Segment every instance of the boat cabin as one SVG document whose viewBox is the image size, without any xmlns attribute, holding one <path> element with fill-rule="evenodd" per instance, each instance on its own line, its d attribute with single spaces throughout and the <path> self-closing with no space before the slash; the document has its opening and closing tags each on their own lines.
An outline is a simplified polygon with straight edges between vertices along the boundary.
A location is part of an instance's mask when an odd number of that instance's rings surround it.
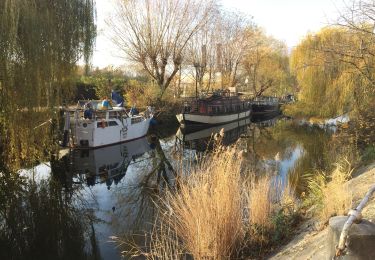
<svg viewBox="0 0 375 260">
<path fill-rule="evenodd" d="M 205 97 L 196 99 L 192 98 L 184 102 L 183 113 L 187 114 L 215 115 L 219 115 L 238 113 L 249 110 L 251 106 L 250 102 L 246 100 L 241 99 L 239 95 L 236 93 L 222 91 L 222 92 L 207 93 Z"/>
</svg>

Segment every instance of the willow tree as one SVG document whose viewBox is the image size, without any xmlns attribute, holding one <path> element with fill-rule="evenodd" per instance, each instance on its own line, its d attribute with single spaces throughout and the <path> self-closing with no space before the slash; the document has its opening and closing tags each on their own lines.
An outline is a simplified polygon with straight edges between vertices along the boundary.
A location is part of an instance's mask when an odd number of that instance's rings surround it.
<svg viewBox="0 0 375 260">
<path fill-rule="evenodd" d="M 61 0 L 57 1 L 45 0 L 1 0 L 0 5 L 0 105 L 0 129 L 1 133 L 0 146 L 4 162 L 13 162 L 5 168 L 17 168 L 20 158 L 24 160 L 29 159 L 35 160 L 35 153 L 43 154 L 47 148 L 46 143 L 42 142 L 42 137 L 50 134 L 48 128 L 44 127 L 36 128 L 38 124 L 53 117 L 53 108 L 60 104 L 63 96 L 69 92 L 69 81 L 74 70 L 76 62 L 82 58 L 87 62 L 90 57 L 96 32 L 94 4 L 93 0 Z M 42 116 L 31 113 L 41 106 L 46 114 Z"/>
<path fill-rule="evenodd" d="M 254 96 L 259 96 L 265 94 L 276 94 L 281 95 L 286 94 L 285 92 L 291 90 L 292 80 L 289 71 L 289 60 L 285 44 L 274 39 L 266 36 L 260 29 L 257 34 L 254 34 L 252 41 L 255 43 L 253 47 L 248 49 L 245 53 L 241 64 L 243 76 L 247 78 L 247 91 L 251 91 Z"/>
<path fill-rule="evenodd" d="M 337 23 L 340 27 L 344 28 L 350 32 L 353 38 L 357 38 L 357 44 L 346 47 L 338 53 L 339 57 L 350 66 L 355 72 L 357 77 L 353 94 L 356 104 L 354 110 L 356 117 L 356 127 L 357 131 L 356 135 L 366 143 L 374 145 L 375 141 L 375 137 L 373 133 L 375 126 L 375 38 L 375 4 L 373 0 L 351 0 L 349 4 L 343 9 Z"/>
<path fill-rule="evenodd" d="M 160 89 L 159 99 L 161 99 L 166 90 L 179 70 L 183 60 L 187 44 L 198 31 L 208 23 L 214 13 L 215 7 L 215 0 L 118 0 L 117 5 L 116 17 L 109 22 L 112 28 L 113 40 L 115 44 L 123 54 L 132 61 L 141 64 L 147 72 L 154 80 Z"/>
<path fill-rule="evenodd" d="M 358 73 L 354 70 L 350 64 L 350 56 L 343 57 L 339 55 L 343 48 L 350 46 L 353 48 L 358 45 L 358 38 L 354 37 L 348 30 L 334 27 L 324 29 L 314 35 L 308 35 L 293 51 L 291 57 L 291 67 L 297 79 L 300 89 L 299 98 L 304 107 L 305 112 L 308 114 L 324 116 L 336 116 L 350 110 L 353 106 L 353 95 L 358 79 Z"/>
</svg>

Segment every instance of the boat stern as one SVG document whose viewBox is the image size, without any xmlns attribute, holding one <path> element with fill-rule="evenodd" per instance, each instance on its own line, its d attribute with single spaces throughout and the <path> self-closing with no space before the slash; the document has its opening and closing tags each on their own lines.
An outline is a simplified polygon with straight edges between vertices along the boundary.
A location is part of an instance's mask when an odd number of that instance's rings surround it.
<svg viewBox="0 0 375 260">
<path fill-rule="evenodd" d="M 92 147 L 93 145 L 94 126 L 94 122 L 81 122 L 77 125 L 76 126 L 75 131 L 74 136 L 75 134 L 75 145 L 79 147 L 86 148 Z"/>
</svg>

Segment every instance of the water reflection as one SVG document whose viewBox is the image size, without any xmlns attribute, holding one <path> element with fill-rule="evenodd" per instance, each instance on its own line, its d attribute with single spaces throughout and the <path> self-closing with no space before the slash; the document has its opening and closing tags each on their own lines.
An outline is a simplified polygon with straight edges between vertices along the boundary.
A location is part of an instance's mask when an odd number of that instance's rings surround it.
<svg viewBox="0 0 375 260">
<path fill-rule="evenodd" d="M 211 150 L 213 147 L 213 136 L 223 131 L 224 136 L 221 142 L 223 145 L 227 146 L 236 142 L 240 138 L 242 134 L 246 132 L 250 123 L 250 117 L 242 120 L 222 125 L 196 130 L 194 130 L 179 128 L 176 134 L 177 145 L 181 145 L 186 148 L 191 149 L 198 151 L 202 151 Z"/>
<path fill-rule="evenodd" d="M 77 178 L 75 182 L 85 182 L 89 187 L 99 183 L 105 183 L 108 190 L 111 188 L 112 184 L 117 185 L 125 175 L 128 168 L 131 163 L 136 163 L 136 159 L 140 157 L 145 153 L 152 149 L 146 138 L 133 141 L 92 150 L 77 150 L 73 151 L 72 160 L 73 170 L 76 174 L 75 178 Z"/>
<path fill-rule="evenodd" d="M 81 193 L 95 213 L 95 217 L 101 221 L 95 225 L 98 242 L 101 254 L 104 259 L 116 259 L 120 258 L 119 251 L 127 251 L 131 249 L 126 243 L 120 248 L 114 248 L 118 246 L 108 240 L 110 236 L 117 236 L 140 245 L 144 244 L 145 238 L 144 234 L 151 230 L 154 216 L 156 196 L 167 186 L 173 185 L 174 175 L 174 169 L 163 149 L 160 140 L 154 136 L 123 144 L 87 151 L 75 151 L 72 156 L 75 183 L 79 183 L 83 186 Z"/>
<path fill-rule="evenodd" d="M 44 179 L 38 182 L 21 176 L 22 175 L 3 172 L 0 176 L 0 259 L 97 259 L 97 245 L 95 236 L 90 227 L 93 223 L 93 218 L 91 212 L 82 207 L 78 207 L 71 204 L 70 196 L 64 196 L 64 191 L 62 186 L 52 178 Z M 85 236 L 92 239 L 87 245 L 85 242 Z"/>
<path fill-rule="evenodd" d="M 331 138 L 331 133 L 318 128 L 314 128 L 306 126 L 302 126 L 292 120 L 283 117 L 254 122 L 250 128 L 245 144 L 248 153 L 246 158 L 249 168 L 254 172 L 261 174 L 271 174 L 284 186 L 288 183 L 292 188 L 298 194 L 306 190 L 307 183 L 314 171 L 324 169 L 329 162 L 327 155 Z"/>
<path fill-rule="evenodd" d="M 305 190 L 308 177 L 316 169 L 322 169 L 329 163 L 327 157 L 331 135 L 322 130 L 296 124 L 291 120 L 278 118 L 248 119 L 216 127 L 183 133 L 180 128 L 175 135 L 159 138 L 155 135 L 132 142 L 91 150 L 74 151 L 59 159 L 53 158 L 49 162 L 22 174 L 11 174 L 1 169 L 0 182 L 0 259 L 121 259 L 119 251 L 132 249 L 125 244 L 120 248 L 110 241 L 109 236 L 117 236 L 128 239 L 139 245 L 145 245 L 145 234 L 152 229 L 157 199 L 161 197 L 165 188 L 174 186 L 177 168 L 182 160 L 188 160 L 190 150 L 193 154 L 212 148 L 210 141 L 212 133 L 218 133 L 224 127 L 223 145 L 229 145 L 236 142 L 244 151 L 244 157 L 248 168 L 258 174 L 269 174 L 284 184 L 290 183 L 298 193 Z"/>
<path fill-rule="evenodd" d="M 283 187 L 288 184 L 299 194 L 306 190 L 308 181 L 311 176 L 317 170 L 325 169 L 329 163 L 327 155 L 331 138 L 331 132 L 316 128 L 299 124 L 299 123 L 288 118 L 277 115 L 270 115 L 268 116 L 260 116 L 236 122 L 195 131 L 187 131 L 180 128 L 176 134 L 176 146 L 183 147 L 184 157 L 190 156 L 187 151 L 201 152 L 213 148 L 212 134 L 219 133 L 223 128 L 224 134 L 222 144 L 227 146 L 237 142 L 240 147 L 245 151 L 244 156 L 246 168 L 251 172 L 257 175 L 262 175 L 267 174 L 274 177 L 275 181 Z M 189 158 L 194 158 L 194 154 Z"/>
<path fill-rule="evenodd" d="M 5 174 L 2 169 L 0 177 L 0 259 L 121 259 L 119 249 L 108 237 L 115 235 L 133 237 L 140 244 L 144 243 L 142 235 L 152 227 L 155 203 L 155 195 L 160 194 L 165 187 L 173 185 L 175 172 L 168 153 L 163 152 L 166 147 L 170 147 L 167 142 L 151 136 L 133 142 L 92 150 L 81 150 L 73 151 L 57 161 L 53 157 L 50 163 L 42 164 L 32 169 L 13 174 Z"/>
</svg>

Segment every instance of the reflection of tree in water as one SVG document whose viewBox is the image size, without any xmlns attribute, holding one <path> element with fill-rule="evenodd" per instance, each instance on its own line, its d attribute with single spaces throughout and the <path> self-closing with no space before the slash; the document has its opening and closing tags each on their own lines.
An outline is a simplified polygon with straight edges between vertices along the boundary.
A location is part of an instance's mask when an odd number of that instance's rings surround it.
<svg viewBox="0 0 375 260">
<path fill-rule="evenodd" d="M 303 153 L 296 163 L 293 168 L 289 170 L 288 176 L 288 180 L 290 185 L 297 194 L 301 194 L 303 192 L 307 190 L 308 182 L 312 176 L 318 171 L 324 170 L 328 168 L 330 163 L 330 147 L 331 135 L 328 133 L 320 129 L 303 127 L 297 127 L 289 129 L 289 131 L 294 137 L 299 140 L 302 145 L 303 149 Z"/>
<path fill-rule="evenodd" d="M 245 157 L 248 169 L 255 173 L 264 173 L 271 170 L 270 167 L 274 173 L 275 169 L 275 164 L 270 164 L 271 160 L 273 162 L 276 155 L 278 155 L 283 158 L 287 157 L 288 153 L 287 149 L 291 144 L 286 142 L 286 140 L 277 140 L 274 135 L 274 127 L 277 120 L 268 120 L 262 122 L 252 123 L 249 128 L 245 141 L 247 153 L 246 157 Z"/>
<path fill-rule="evenodd" d="M 0 57 L 0 159 L 0 193 L 0 259 L 92 259 L 93 253 L 85 253 L 86 213 L 73 205 L 70 200 L 71 194 L 67 196 L 59 183 L 52 178 L 37 182 L 19 176 L 18 172 L 20 168 L 31 167 L 39 162 L 48 161 L 50 156 L 58 151 L 55 128 L 58 118 L 56 109 L 69 94 L 72 79 L 76 70 L 76 61 L 83 57 L 88 62 L 96 34 L 94 2 L 90 0 L 61 0 L 57 1 L 40 0 L 36 1 L 0 1 L 1 18 Z"/>
<path fill-rule="evenodd" d="M 165 188 L 173 186 L 176 173 L 173 166 L 167 157 L 157 136 L 151 136 L 150 139 L 153 150 L 149 151 L 150 159 L 141 163 L 134 165 L 140 174 L 139 178 L 133 186 L 126 186 L 116 189 L 116 210 L 113 215 L 112 224 L 117 233 L 123 241 L 129 241 L 140 246 L 145 245 L 145 240 L 153 227 L 155 214 L 156 214 L 157 201 L 162 197 L 162 193 Z M 128 244 L 124 243 L 121 249 L 127 251 L 131 249 Z"/>
<path fill-rule="evenodd" d="M 0 176 L 0 259 L 97 259 L 97 247 L 94 233 L 89 228 L 93 221 L 92 215 L 83 208 L 75 206 L 71 203 L 71 196 L 66 196 L 63 188 L 61 184 L 53 178 L 45 179 L 37 182 L 33 180 L 22 177 L 17 174 L 1 171 L 3 172 Z M 91 249 L 89 250 L 85 246 L 86 236 L 90 236 L 91 242 Z"/>
<path fill-rule="evenodd" d="M 279 120 L 274 126 L 270 127 L 259 126 L 258 124 L 253 124 L 248 134 L 246 142 L 248 153 L 247 158 L 248 166 L 255 172 L 264 172 L 265 161 L 277 168 L 277 161 L 284 160 L 290 160 L 295 149 L 302 148 L 302 154 L 293 167 L 288 171 L 288 181 L 292 188 L 298 193 L 306 190 L 308 178 L 313 171 L 325 169 L 328 162 L 327 156 L 328 146 L 331 134 L 320 129 L 297 125 L 291 121 Z"/>
</svg>

